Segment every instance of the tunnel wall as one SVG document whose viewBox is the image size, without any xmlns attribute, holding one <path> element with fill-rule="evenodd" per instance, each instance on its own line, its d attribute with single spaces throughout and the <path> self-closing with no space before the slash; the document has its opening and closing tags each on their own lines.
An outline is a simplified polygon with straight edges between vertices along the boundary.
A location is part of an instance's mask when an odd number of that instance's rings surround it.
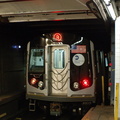
<svg viewBox="0 0 120 120">
<path fill-rule="evenodd" d="M 25 68 L 24 55 L 24 51 L 22 47 L 22 45 L 20 49 L 18 48 L 13 48 L 13 45 L 19 45 L 19 39 L 15 37 L 15 34 L 10 34 L 9 32 L 3 31 L 1 35 L 0 36 L 0 95 L 2 95 L 8 93 L 14 92 L 22 90 L 24 90 L 25 80 Z"/>
</svg>

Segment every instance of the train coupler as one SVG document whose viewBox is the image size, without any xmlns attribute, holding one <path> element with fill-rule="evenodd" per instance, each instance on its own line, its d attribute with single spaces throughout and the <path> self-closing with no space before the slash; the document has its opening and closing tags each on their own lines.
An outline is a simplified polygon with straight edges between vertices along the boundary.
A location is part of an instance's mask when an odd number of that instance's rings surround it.
<svg viewBox="0 0 120 120">
<path fill-rule="evenodd" d="M 61 108 L 61 104 L 59 103 L 50 103 L 50 115 L 56 116 L 60 116 L 62 112 Z"/>
</svg>

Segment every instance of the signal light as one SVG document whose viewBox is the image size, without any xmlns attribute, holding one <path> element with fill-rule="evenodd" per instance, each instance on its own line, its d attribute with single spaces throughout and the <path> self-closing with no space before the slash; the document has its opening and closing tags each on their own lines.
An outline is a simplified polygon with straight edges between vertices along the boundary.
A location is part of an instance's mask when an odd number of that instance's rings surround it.
<svg viewBox="0 0 120 120">
<path fill-rule="evenodd" d="M 110 68 L 112 65 L 112 63 L 109 63 Z"/>
<path fill-rule="evenodd" d="M 36 78 L 32 78 L 30 81 L 30 84 L 33 85 L 34 85 L 38 82 Z"/>
<path fill-rule="evenodd" d="M 86 78 L 82 80 L 81 79 L 80 84 L 81 88 L 86 88 L 91 86 L 91 82 L 90 79 Z"/>
<path fill-rule="evenodd" d="M 21 47 L 21 45 L 12 45 L 12 48 L 16 49 L 20 49 Z"/>
</svg>

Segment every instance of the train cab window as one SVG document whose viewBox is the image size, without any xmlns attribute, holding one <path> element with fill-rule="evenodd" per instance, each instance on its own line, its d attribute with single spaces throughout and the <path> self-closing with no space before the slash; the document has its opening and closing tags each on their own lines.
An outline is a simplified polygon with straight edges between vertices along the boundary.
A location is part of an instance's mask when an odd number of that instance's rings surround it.
<svg viewBox="0 0 120 120">
<path fill-rule="evenodd" d="M 40 70 L 41 67 L 41 70 L 43 66 L 44 68 L 44 49 L 31 49 L 30 58 L 30 67 L 29 65 L 30 69 L 30 70 L 35 71 Z"/>
<path fill-rule="evenodd" d="M 65 64 L 65 51 L 62 49 L 55 49 L 54 52 L 54 56 L 53 54 L 54 58 L 54 62 L 53 60 L 54 66 L 54 68 L 59 69 L 63 69 Z"/>
</svg>

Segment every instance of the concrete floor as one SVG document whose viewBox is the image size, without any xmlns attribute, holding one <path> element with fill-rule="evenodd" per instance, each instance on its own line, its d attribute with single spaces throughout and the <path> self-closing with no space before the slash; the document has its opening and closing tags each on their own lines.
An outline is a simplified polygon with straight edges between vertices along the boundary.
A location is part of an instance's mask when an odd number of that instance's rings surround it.
<svg viewBox="0 0 120 120">
<path fill-rule="evenodd" d="M 81 120 L 114 120 L 114 106 L 99 106 L 98 104 L 98 106 L 91 108 Z"/>
</svg>

